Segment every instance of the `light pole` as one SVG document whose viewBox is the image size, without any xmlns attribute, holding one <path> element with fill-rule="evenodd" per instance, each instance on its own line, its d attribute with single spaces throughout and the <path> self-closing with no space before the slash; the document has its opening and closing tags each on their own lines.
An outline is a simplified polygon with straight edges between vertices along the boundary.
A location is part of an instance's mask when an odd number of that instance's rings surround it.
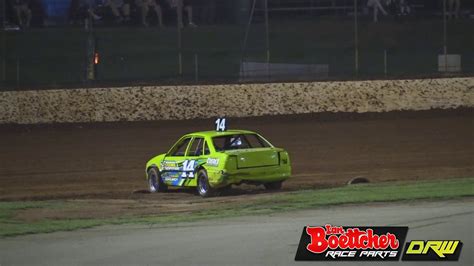
<svg viewBox="0 0 474 266">
<path fill-rule="evenodd" d="M 91 17 L 87 16 L 85 20 L 85 30 L 87 35 L 86 52 L 86 63 L 87 61 L 86 70 L 86 81 L 89 82 L 96 80 L 97 76 L 97 70 L 98 58 L 95 35 L 93 29 L 93 22 Z"/>
<path fill-rule="evenodd" d="M 6 39 L 7 37 L 5 28 L 6 24 L 6 0 L 2 0 L 2 81 L 6 82 Z"/>
<path fill-rule="evenodd" d="M 244 39 L 242 44 L 241 51 L 240 65 L 241 69 L 240 74 L 242 75 L 245 73 L 244 64 L 246 49 L 248 38 L 249 33 L 252 22 L 257 0 L 253 0 L 253 1 L 249 16 L 247 23 Z"/>
<path fill-rule="evenodd" d="M 446 0 L 443 0 L 443 40 L 444 64 L 444 68 L 445 72 L 448 72 L 448 67 L 447 62 L 448 64 L 447 55 L 448 51 L 447 44 L 447 5 Z"/>
<path fill-rule="evenodd" d="M 266 69 L 267 79 L 269 76 L 269 70 L 270 56 L 270 52 L 269 33 L 269 23 L 268 4 L 268 0 L 264 0 L 264 4 L 265 20 L 265 32 L 266 50 Z"/>
<path fill-rule="evenodd" d="M 357 0 L 354 0 L 354 46 L 355 52 L 355 75 L 358 76 L 359 70 L 359 59 L 358 40 L 358 14 L 357 10 L 358 8 L 358 4 Z"/>
<path fill-rule="evenodd" d="M 183 9 L 182 11 L 183 6 L 183 2 L 182 0 L 178 0 L 176 10 L 177 8 L 177 17 L 178 37 L 178 73 L 180 77 L 181 77 L 183 73 L 182 58 L 182 37 L 183 17 Z"/>
</svg>

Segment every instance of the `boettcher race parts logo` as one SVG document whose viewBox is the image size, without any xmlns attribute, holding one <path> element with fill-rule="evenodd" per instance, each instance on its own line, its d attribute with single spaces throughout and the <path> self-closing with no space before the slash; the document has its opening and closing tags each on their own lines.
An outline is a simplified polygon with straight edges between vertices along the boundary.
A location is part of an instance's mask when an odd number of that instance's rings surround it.
<svg viewBox="0 0 474 266">
<path fill-rule="evenodd" d="M 310 260 L 349 261 L 357 260 L 368 261 L 398 261 L 402 254 L 402 251 L 408 231 L 408 227 L 371 227 L 349 226 L 335 226 L 327 224 L 324 226 L 308 226 L 304 227 L 296 255 L 295 260 L 300 261 Z M 405 249 L 403 253 L 402 260 L 411 261 L 451 261 L 458 260 L 462 249 L 462 242 L 458 240 L 414 240 L 405 244 Z"/>
<path fill-rule="evenodd" d="M 395 261 L 399 260 L 403 245 L 408 231 L 408 227 L 374 227 L 338 226 L 327 225 L 323 226 L 318 226 L 314 227 L 308 226 L 304 228 L 295 259 L 296 261 L 303 260 L 352 260 Z"/>
<path fill-rule="evenodd" d="M 334 226 L 327 224 L 328 225 L 315 227 L 309 226 L 305 227 L 296 254 L 295 260 L 372 260 L 377 261 L 384 260 L 391 261 L 398 260 L 408 231 L 408 227 L 369 227 L 347 226 Z"/>
</svg>

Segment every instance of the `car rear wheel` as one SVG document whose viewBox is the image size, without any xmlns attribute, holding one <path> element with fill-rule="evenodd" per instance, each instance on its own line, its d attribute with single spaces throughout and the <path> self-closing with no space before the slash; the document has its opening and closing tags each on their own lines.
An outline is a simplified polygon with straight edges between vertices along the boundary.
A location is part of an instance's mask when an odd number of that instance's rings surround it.
<svg viewBox="0 0 474 266">
<path fill-rule="evenodd" d="M 163 182 L 157 169 L 155 168 L 150 168 L 147 173 L 148 177 L 148 189 L 150 193 L 161 192 L 166 191 L 167 187 Z"/>
<path fill-rule="evenodd" d="M 280 190 L 282 186 L 283 181 L 277 181 L 279 182 L 275 182 L 265 183 L 264 185 L 267 190 Z"/>
<path fill-rule="evenodd" d="M 213 195 L 214 193 L 214 189 L 212 189 L 209 183 L 207 174 L 206 170 L 202 169 L 198 171 L 197 190 L 198 194 L 203 197 L 209 197 Z"/>
</svg>

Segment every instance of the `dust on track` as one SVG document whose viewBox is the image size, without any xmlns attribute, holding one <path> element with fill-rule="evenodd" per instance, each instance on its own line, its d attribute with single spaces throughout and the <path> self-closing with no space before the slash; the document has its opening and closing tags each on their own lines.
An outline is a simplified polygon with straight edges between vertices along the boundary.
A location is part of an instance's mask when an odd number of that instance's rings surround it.
<svg viewBox="0 0 474 266">
<path fill-rule="evenodd" d="M 230 127 L 258 131 L 276 146 L 286 148 L 290 153 L 294 176 L 283 185 L 285 191 L 307 188 L 318 188 L 342 185 L 354 176 L 364 176 L 372 181 L 413 180 L 474 176 L 474 146 L 474 109 L 458 109 L 409 112 L 372 113 L 365 114 L 337 113 L 273 116 L 231 119 Z M 211 129 L 213 125 L 212 119 L 202 120 L 46 125 L 32 126 L 5 125 L 0 127 L 0 200 L 87 199 L 102 199 L 158 201 L 164 204 L 181 202 L 188 204 L 201 199 L 189 190 L 159 194 L 133 193 L 145 188 L 144 164 L 151 156 L 164 152 L 182 135 L 189 132 Z M 243 186 L 231 192 L 230 196 L 208 201 L 212 203 L 230 200 L 244 200 L 266 193 L 263 188 Z"/>
</svg>

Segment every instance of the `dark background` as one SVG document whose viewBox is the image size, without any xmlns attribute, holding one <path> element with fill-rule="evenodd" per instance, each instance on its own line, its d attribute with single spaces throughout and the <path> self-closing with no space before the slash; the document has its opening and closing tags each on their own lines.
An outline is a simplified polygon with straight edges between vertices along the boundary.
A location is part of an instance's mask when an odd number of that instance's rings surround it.
<svg viewBox="0 0 474 266">
<path fill-rule="evenodd" d="M 139 9 L 132 4 L 132 21 L 125 23 L 116 23 L 108 7 L 100 7 L 96 12 L 103 17 L 86 30 L 84 16 L 77 12 L 77 0 L 66 1 L 52 0 L 29 0 L 33 16 L 31 27 L 17 30 L 2 30 L 0 36 L 0 90 L 53 88 L 142 84 L 187 84 L 271 81 L 327 80 L 469 76 L 474 73 L 474 1 L 462 0 L 458 18 L 450 17 L 449 5 L 445 22 L 443 18 L 443 0 L 409 0 L 410 14 L 401 15 L 395 5 L 384 5 L 388 15 L 379 14 L 378 22 L 373 22 L 373 14 L 366 1 L 358 1 L 357 32 L 354 17 L 354 0 L 268 0 L 268 29 L 265 23 L 264 0 L 256 0 L 255 11 L 250 17 L 253 1 L 217 0 L 191 0 L 196 28 L 187 26 L 179 31 L 177 27 L 176 10 L 163 6 L 165 28 L 157 27 L 155 14 L 149 13 L 150 27 L 141 27 Z M 241 77 L 242 62 L 268 63 L 273 64 L 282 64 L 283 68 L 289 68 L 288 64 L 307 69 L 320 67 L 327 68 L 326 72 L 285 71 L 278 74 L 256 73 L 263 70 L 253 70 L 258 77 L 250 80 Z M 449 54 L 461 55 L 461 70 L 446 74 L 438 70 L 438 56 L 444 54 L 445 43 Z M 18 23 L 10 2 L 2 2 L 3 25 L 14 28 Z M 91 68 L 94 54 L 98 55 L 99 63 Z M 359 55 L 356 69 L 356 50 Z"/>
</svg>

